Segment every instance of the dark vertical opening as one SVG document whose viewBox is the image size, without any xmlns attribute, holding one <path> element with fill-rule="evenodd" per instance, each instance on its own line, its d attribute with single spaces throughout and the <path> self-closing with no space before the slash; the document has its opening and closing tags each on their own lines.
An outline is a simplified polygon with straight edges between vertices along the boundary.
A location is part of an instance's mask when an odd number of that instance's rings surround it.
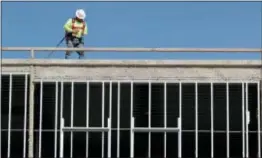
<svg viewBox="0 0 262 158">
<path fill-rule="evenodd" d="M 195 155 L 195 84 L 193 83 L 185 83 L 187 84 L 182 84 L 182 127 L 183 131 L 182 136 L 182 153 L 183 157 L 194 157 Z"/>
<path fill-rule="evenodd" d="M 86 95 L 87 95 L 86 90 L 86 83 L 75 83 L 74 86 L 74 113 L 73 111 L 74 117 L 73 116 L 74 120 L 74 127 L 86 127 L 86 112 L 87 108 L 86 103 L 87 102 Z M 80 157 L 86 153 L 86 142 L 84 138 L 86 137 L 86 132 L 73 132 L 73 157 Z M 82 141 L 83 140 L 85 141 Z"/>
<path fill-rule="evenodd" d="M 12 101 L 11 110 L 11 135 L 10 146 L 11 150 L 10 151 L 10 155 L 11 157 L 15 157 L 22 156 L 23 154 L 23 150 L 24 144 L 23 146 L 24 136 L 24 113 L 25 107 L 29 104 L 25 105 L 25 75 L 12 75 L 12 92 L 11 103 Z M 8 125 L 9 117 L 8 119 L 9 113 L 9 83 L 10 75 L 2 75 L 1 82 L 1 137 L 2 135 L 1 145 L 2 157 L 6 157 L 7 155 L 8 143 Z M 27 136 L 25 139 L 27 140 Z M 27 100 L 28 101 L 28 98 L 26 98 Z"/>
<path fill-rule="evenodd" d="M 179 96 L 179 84 L 173 83 L 167 83 L 166 92 L 167 96 L 166 100 L 167 108 L 167 127 L 173 128 L 178 126 L 177 122 L 177 118 L 179 117 Z M 167 145 L 165 146 L 167 147 L 166 151 L 167 157 L 177 157 L 178 155 L 178 133 L 167 133 L 166 138 Z"/>
<path fill-rule="evenodd" d="M 55 86 L 56 86 L 54 82 L 46 83 L 48 82 L 43 82 L 43 86 L 42 88 L 43 90 L 42 95 L 43 93 L 42 100 L 42 128 L 41 149 L 42 157 L 53 157 L 54 155 L 54 147 L 55 145 L 54 140 L 55 120 L 55 111 L 56 91 Z M 35 112 L 34 119 L 35 117 L 34 126 L 35 130 L 34 135 L 35 147 L 34 149 L 35 157 L 38 157 L 40 139 L 39 135 L 40 129 L 40 111 L 41 99 L 40 95 L 41 91 L 41 85 L 40 83 L 36 83 L 35 88 L 35 109 L 34 107 Z M 59 121 L 59 116 L 57 116 L 57 117 Z M 60 106 L 59 103 L 58 106 Z M 59 115 L 59 110 L 58 113 Z M 59 143 L 58 141 L 57 144 Z"/>
<path fill-rule="evenodd" d="M 251 83 L 249 83 L 248 88 L 248 101 L 249 107 L 248 109 L 250 113 L 250 122 L 248 128 L 250 132 L 249 135 L 249 143 L 248 141 L 250 157 L 253 158 L 255 158 L 259 155 L 257 155 L 258 151 L 258 140 L 259 138 L 257 133 L 258 131 L 258 109 L 258 91 L 257 87 L 258 88 L 257 84 Z"/>
<path fill-rule="evenodd" d="M 112 130 L 112 140 L 116 140 L 114 141 L 112 141 L 111 146 L 111 155 L 112 157 L 116 157 L 117 155 L 117 129 L 116 131 L 117 127 L 117 118 L 118 120 L 117 111 L 117 102 L 118 84 L 114 82 L 112 84 L 112 108 L 111 106 L 112 110 L 112 128 L 114 128 L 114 130 Z"/>
<path fill-rule="evenodd" d="M 214 83 L 214 88 L 213 86 L 214 92 L 214 157 L 226 157 L 226 114 L 226 84 L 222 83 Z"/>
<path fill-rule="evenodd" d="M 198 156 L 201 157 L 210 157 L 211 153 L 211 131 L 210 133 L 211 125 L 211 84 L 209 83 L 198 83 L 198 131 L 199 129 L 198 138 Z"/>
<path fill-rule="evenodd" d="M 242 96 L 242 84 L 230 83 L 229 86 L 229 114 L 230 120 L 229 118 L 230 130 L 230 156 L 235 157 L 242 157 L 242 113 L 242 99 L 244 99 Z"/>
<path fill-rule="evenodd" d="M 131 102 L 131 84 L 129 83 L 123 83 L 121 84 L 120 103 L 120 128 L 129 129 L 129 130 L 122 130 L 120 133 L 120 157 L 130 157 L 130 125 L 131 125 L 130 122 Z"/>
<path fill-rule="evenodd" d="M 8 130 L 7 132 L 8 126 L 8 122 L 9 104 L 9 80 L 10 76 L 8 75 L 2 75 L 1 82 L 1 155 L 2 153 L 1 157 L 7 157 L 8 141 Z M 11 145 L 13 145 L 12 143 Z"/>
<path fill-rule="evenodd" d="M 90 93 L 90 97 L 89 99 L 90 103 L 89 110 L 90 114 L 89 121 L 89 126 L 92 127 L 101 127 L 102 123 L 102 84 L 100 83 L 90 83 L 89 91 Z M 89 135 L 89 156 L 92 157 L 101 157 L 101 155 L 102 147 L 101 149 L 102 143 L 102 134 L 100 133 L 90 132 Z"/>
<path fill-rule="evenodd" d="M 13 75 L 12 114 L 11 151 L 11 157 L 21 157 L 23 149 L 24 100 L 24 86 L 25 76 Z M 194 83 L 184 83 L 182 86 L 182 121 L 183 130 L 182 137 L 182 153 L 183 157 L 194 157 L 195 145 L 195 87 Z M 230 157 L 242 157 L 242 84 L 230 83 L 229 85 L 230 143 Z M 55 83 L 43 83 L 43 110 L 42 157 L 53 157 L 54 151 L 55 91 Z M 209 157 L 211 149 L 210 117 L 210 83 L 199 83 L 198 88 L 198 101 L 199 153 L 199 157 Z M 216 84 L 214 86 L 214 126 L 215 130 L 214 139 L 214 151 L 215 157 L 226 157 L 226 84 Z M 120 157 L 129 157 L 130 153 L 130 118 L 131 88 L 130 83 L 121 83 L 120 106 L 120 127 L 128 130 L 121 131 L 120 138 Z M 248 99 L 250 115 L 249 133 L 249 149 L 250 157 L 257 157 L 258 140 L 257 129 L 258 131 L 257 106 L 258 102 L 257 93 L 257 85 L 249 82 L 248 91 Z M 134 84 L 134 99 L 133 97 L 135 123 L 136 127 L 148 127 L 148 84 Z M 1 141 L 2 153 L 1 157 L 7 157 L 7 141 L 9 94 L 9 75 L 2 75 L 1 104 L 1 129 L 2 139 Z M 102 83 L 90 83 L 90 109 L 89 126 L 96 127 L 101 125 L 102 119 Z M 152 89 L 151 93 L 152 99 L 152 126 L 157 127 L 164 127 L 164 117 L 164 83 L 159 84 L 152 84 Z M 74 96 L 74 126 L 86 126 L 86 83 L 75 83 Z M 177 118 L 179 115 L 179 84 L 167 84 L 167 127 L 177 127 Z M 148 133 L 137 133 L 135 136 L 135 157 L 147 157 L 148 149 Z M 152 134 L 151 139 L 151 157 L 162 157 L 164 152 L 164 133 Z M 89 157 L 101 157 L 101 133 L 90 132 L 89 135 Z M 74 134 L 74 157 L 85 157 L 86 141 L 86 132 L 78 132 Z M 40 86 L 38 82 L 35 87 L 35 157 L 37 157 L 38 151 L 38 138 L 40 98 Z M 65 83 L 63 95 L 64 99 L 64 107 L 63 109 L 66 126 L 70 126 L 71 88 L 71 83 Z M 167 133 L 167 157 L 177 157 L 178 152 L 177 139 L 177 133 Z M 112 96 L 113 127 L 117 128 L 117 83 L 113 83 Z M 109 110 L 109 84 L 108 81 L 105 85 L 105 126 L 107 126 L 107 121 Z M 65 135 L 64 154 L 65 158 L 70 156 L 70 134 Z M 116 156 L 117 146 L 116 131 L 112 139 L 112 157 Z M 61 85 L 59 82 L 58 87 L 58 129 L 60 124 L 60 103 Z M 107 133 L 105 133 L 105 154 L 107 157 Z M 57 153 L 59 153 L 59 133 L 58 131 L 57 144 Z M 29 77 L 28 80 L 28 95 L 27 102 L 29 106 Z"/>
<path fill-rule="evenodd" d="M 151 127 L 155 127 L 162 128 L 164 127 L 164 84 L 162 83 L 152 83 L 151 88 Z M 151 136 L 151 157 L 156 158 L 158 158 L 164 155 L 164 134 L 162 133 L 152 133 Z"/>
<path fill-rule="evenodd" d="M 148 127 L 148 103 L 149 91 L 148 84 L 135 83 L 133 88 L 134 92 L 133 97 L 134 97 L 133 106 L 133 115 L 135 118 L 135 127 Z M 134 147 L 134 156 L 137 157 L 147 157 L 148 141 L 148 134 L 146 133 L 135 133 L 134 140 L 136 145 Z"/>
</svg>

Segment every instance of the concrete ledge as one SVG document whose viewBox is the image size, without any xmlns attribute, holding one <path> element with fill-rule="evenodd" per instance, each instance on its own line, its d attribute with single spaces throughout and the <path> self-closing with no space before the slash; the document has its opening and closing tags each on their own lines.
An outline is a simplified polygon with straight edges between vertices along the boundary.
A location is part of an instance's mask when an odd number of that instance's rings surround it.
<svg viewBox="0 0 262 158">
<path fill-rule="evenodd" d="M 164 80 L 197 80 L 201 81 L 220 80 L 227 81 L 231 80 L 246 81 L 257 81 L 261 79 L 262 73 L 260 60 L 55 60 L 31 59 L 27 60 L 17 59 L 3 59 L 1 65 L 2 69 L 2 73 L 10 73 L 14 74 L 19 73 L 30 73 L 30 67 L 33 63 L 35 69 L 34 70 L 35 80 L 55 81 L 58 80 L 76 81 L 97 80 Z"/>
<path fill-rule="evenodd" d="M 258 68 L 261 67 L 262 63 L 260 60 L 57 60 L 37 59 L 3 59 L 1 65 L 2 66 L 28 66 L 32 65 L 39 66 L 65 66 L 84 67 L 82 66 L 91 67 L 113 67 L 111 66 L 118 67 L 225 67 L 223 68 L 230 67 L 240 67 L 245 68 L 254 67 Z"/>
</svg>

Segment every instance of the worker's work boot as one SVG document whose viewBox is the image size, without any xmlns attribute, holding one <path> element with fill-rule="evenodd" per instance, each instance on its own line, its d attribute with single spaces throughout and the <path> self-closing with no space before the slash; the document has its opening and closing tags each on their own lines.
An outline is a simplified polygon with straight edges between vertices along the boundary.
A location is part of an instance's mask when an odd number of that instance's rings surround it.
<svg viewBox="0 0 262 158">
<path fill-rule="evenodd" d="M 65 59 L 68 59 L 70 55 L 70 52 L 66 52 L 65 57 Z"/>
<path fill-rule="evenodd" d="M 84 59 L 84 52 L 78 52 L 79 56 L 79 59 Z"/>
<path fill-rule="evenodd" d="M 84 54 L 80 54 L 79 57 L 79 59 L 84 59 Z"/>
</svg>

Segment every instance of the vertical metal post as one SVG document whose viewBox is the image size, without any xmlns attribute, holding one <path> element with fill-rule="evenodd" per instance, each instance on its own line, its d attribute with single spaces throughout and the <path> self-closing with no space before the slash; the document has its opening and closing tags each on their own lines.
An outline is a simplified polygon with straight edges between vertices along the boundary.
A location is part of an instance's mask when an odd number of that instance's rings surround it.
<svg viewBox="0 0 262 158">
<path fill-rule="evenodd" d="M 230 126 L 229 123 L 229 118 L 230 120 L 229 113 L 229 84 L 227 81 L 226 86 L 226 121 L 227 119 L 226 125 L 226 129 L 227 145 L 227 158 L 231 157 L 230 156 L 230 145 L 229 130 L 230 130 L 229 127 Z"/>
<path fill-rule="evenodd" d="M 118 94 L 117 99 L 118 99 L 117 102 L 117 158 L 121 157 L 120 156 L 120 97 L 121 89 L 120 82 L 118 82 L 118 89 L 117 96 Z"/>
<path fill-rule="evenodd" d="M 112 132 L 111 126 L 111 122 L 112 118 L 111 120 L 112 116 L 112 81 L 110 81 L 109 90 L 109 116 L 110 124 L 110 128 L 108 132 L 108 141 L 109 139 L 108 144 L 108 157 L 111 158 L 111 130 Z"/>
<path fill-rule="evenodd" d="M 24 93 L 25 91 L 24 98 L 24 124 L 23 139 L 23 158 L 27 157 L 26 156 L 26 141 L 27 125 L 27 99 L 28 93 L 27 95 L 28 91 L 28 88 L 27 90 L 28 86 L 28 76 L 26 73 L 25 78 L 25 82 Z"/>
<path fill-rule="evenodd" d="M 28 156 L 29 158 L 33 158 L 34 156 L 34 93 L 35 89 L 34 80 L 34 67 L 32 64 L 30 67 L 30 88 L 29 105 L 29 131 L 28 148 Z M 35 51 L 31 50 L 31 53 L 34 54 L 34 52 Z"/>
<path fill-rule="evenodd" d="M 178 157 L 181 158 L 182 158 L 182 84 L 183 83 L 179 82 L 179 114 L 180 122 L 179 127 L 180 127 L 179 132 L 179 136 L 178 151 Z"/>
<path fill-rule="evenodd" d="M 134 158 L 134 151 L 135 153 L 134 148 L 135 144 L 134 137 L 135 137 L 133 129 L 135 128 L 135 119 L 133 116 L 131 119 L 131 136 L 130 140 L 131 138 L 130 145 L 130 156 L 131 154 L 130 158 Z"/>
<path fill-rule="evenodd" d="M 64 84 L 62 80 L 61 82 L 61 86 L 60 101 L 60 142 L 58 143 L 60 143 L 59 147 L 60 145 L 60 150 L 59 157 L 62 158 L 63 158 L 63 155 L 64 151 L 63 153 L 64 149 L 63 151 L 64 145 L 64 134 L 63 130 L 64 126 L 63 111 L 63 104 Z"/>
<path fill-rule="evenodd" d="M 109 127 L 108 136 L 108 156 L 106 157 L 111 158 L 111 120 L 112 119 L 108 118 L 108 129 Z"/>
<path fill-rule="evenodd" d="M 242 157 L 244 158 L 245 156 L 245 85 L 243 81 L 242 83 Z"/>
<path fill-rule="evenodd" d="M 166 102 L 167 98 L 167 84 L 168 83 L 164 82 L 164 127 L 166 130 L 167 126 L 167 100 Z M 167 135 L 165 131 L 164 136 L 164 158 L 166 158 L 166 157 L 167 153 L 166 155 L 167 141 Z"/>
<path fill-rule="evenodd" d="M 34 50 L 32 48 L 31 50 L 31 58 L 32 60 L 35 56 Z"/>
<path fill-rule="evenodd" d="M 104 128 L 104 117 L 105 113 L 104 115 L 105 107 L 105 84 L 103 80 L 102 85 L 102 128 Z M 101 150 L 102 154 L 101 152 L 101 157 L 104 157 L 104 143 L 105 139 L 104 141 L 105 135 L 104 137 L 105 134 L 103 130 L 102 135 L 102 152 Z"/>
<path fill-rule="evenodd" d="M 73 128 L 74 120 L 74 83 L 72 80 L 71 85 L 71 114 L 70 127 Z M 70 157 L 72 158 L 73 156 L 73 131 L 70 131 Z"/>
<path fill-rule="evenodd" d="M 11 124 L 12 120 L 11 122 L 12 116 L 12 74 L 10 74 L 9 83 L 9 110 L 8 114 L 9 112 L 8 117 L 8 150 L 7 152 L 8 158 L 10 158 L 11 146 Z"/>
<path fill-rule="evenodd" d="M 195 82 L 195 157 L 198 158 L 198 84 L 199 83 Z"/>
<path fill-rule="evenodd" d="M 213 83 L 212 81 L 210 86 L 211 90 L 211 104 L 210 102 L 211 106 L 211 158 L 214 158 L 214 92 L 213 87 Z"/>
<path fill-rule="evenodd" d="M 39 143 L 38 148 L 39 146 L 38 151 L 38 157 L 41 158 L 42 144 L 42 120 L 43 110 L 42 112 L 43 106 L 43 82 L 41 79 L 40 86 L 40 111 L 39 126 L 39 136 L 38 140 L 39 138 Z"/>
<path fill-rule="evenodd" d="M 54 158 L 58 157 L 57 156 L 57 135 L 58 129 L 57 131 L 58 121 L 58 81 L 56 81 L 55 88 L 55 126 L 54 141 Z"/>
<path fill-rule="evenodd" d="M 86 126 L 88 129 L 89 125 L 89 101 L 90 87 L 90 83 L 88 80 L 86 83 Z M 89 156 L 89 133 L 87 130 L 86 135 L 86 158 L 90 157 Z"/>
<path fill-rule="evenodd" d="M 249 156 L 249 123 L 250 119 L 249 110 L 249 95 L 248 95 L 249 93 L 248 82 L 246 82 L 246 157 L 248 158 Z"/>
<path fill-rule="evenodd" d="M 107 150 L 108 154 L 107 157 L 110 158 L 111 158 L 111 145 L 112 141 L 111 143 L 112 133 L 112 124 L 111 119 L 112 121 L 111 117 L 112 119 L 112 81 L 110 81 L 109 86 L 109 118 L 107 119 L 108 121 L 108 126 L 109 130 L 107 134 L 108 134 L 108 141 Z M 104 90 L 103 91 L 103 100 L 105 99 L 104 96 L 104 92 L 105 94 Z M 103 84 L 103 89 L 104 89 L 104 82 Z M 102 118 L 103 116 L 105 114 L 102 114 Z M 103 108 L 103 113 L 104 111 L 104 107 Z M 104 105 L 104 103 L 102 104 Z M 103 153 L 102 154 L 103 156 Z"/>
<path fill-rule="evenodd" d="M 261 97 L 260 90 L 260 82 L 258 82 L 257 85 L 257 116 L 258 130 L 257 128 L 258 132 L 257 130 L 258 134 L 257 132 L 258 136 L 258 158 L 261 158 L 261 129 L 260 131 L 261 127 L 261 117 L 260 113 L 261 113 L 260 107 L 261 105 L 260 98 L 261 100 L 260 95 Z"/>
<path fill-rule="evenodd" d="M 60 127 L 60 158 L 64 158 L 64 130 L 63 132 L 64 124 L 64 118 L 61 118 Z"/>
<path fill-rule="evenodd" d="M 178 138 L 178 155 L 181 155 L 182 151 L 181 148 L 182 140 L 181 137 L 182 139 L 181 134 L 182 133 L 181 129 L 182 131 L 181 127 L 182 129 L 181 122 L 182 122 L 180 117 L 178 117 L 177 120 L 178 127 L 179 131 Z"/>
<path fill-rule="evenodd" d="M 148 86 L 149 86 L 148 89 L 148 96 L 149 94 L 148 101 L 148 128 L 151 129 L 151 81 L 149 81 Z M 149 132 L 148 137 L 148 158 L 152 157 L 151 156 L 151 132 Z"/>
<path fill-rule="evenodd" d="M 130 130 L 130 158 L 133 158 L 134 156 L 134 134 L 133 130 L 134 126 L 133 117 L 133 81 L 131 81 L 130 86 L 131 86 L 130 89 L 131 87 L 130 92 L 130 125 L 131 129 Z"/>
</svg>

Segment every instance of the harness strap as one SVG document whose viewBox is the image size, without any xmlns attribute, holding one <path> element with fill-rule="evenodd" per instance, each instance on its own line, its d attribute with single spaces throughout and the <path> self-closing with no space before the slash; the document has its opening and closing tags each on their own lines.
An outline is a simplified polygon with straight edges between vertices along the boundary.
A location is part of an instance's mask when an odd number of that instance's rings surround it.
<svg viewBox="0 0 262 158">
<path fill-rule="evenodd" d="M 82 22 L 83 26 L 81 27 L 76 27 L 75 24 L 75 20 L 76 22 L 75 18 L 72 18 L 72 30 L 80 28 L 82 29 L 82 36 L 84 34 L 85 26 L 85 22 L 84 21 Z"/>
</svg>

